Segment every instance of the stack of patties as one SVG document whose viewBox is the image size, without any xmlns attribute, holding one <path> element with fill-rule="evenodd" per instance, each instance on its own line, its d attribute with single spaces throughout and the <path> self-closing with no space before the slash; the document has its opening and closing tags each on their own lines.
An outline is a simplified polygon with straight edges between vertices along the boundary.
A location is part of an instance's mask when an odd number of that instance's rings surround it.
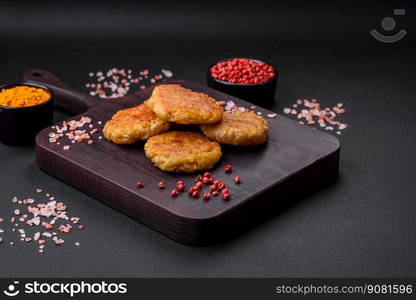
<svg viewBox="0 0 416 300">
<path fill-rule="evenodd" d="M 153 163 L 163 171 L 178 172 L 191 172 L 212 168 L 222 155 L 220 143 L 235 145 L 250 145 L 264 143 L 267 139 L 268 126 L 266 120 L 252 112 L 242 112 L 224 113 L 223 109 L 214 99 L 203 93 L 194 92 L 175 84 L 166 84 L 155 87 L 151 96 L 146 102 L 138 107 L 122 110 L 115 114 L 111 120 L 107 122 L 104 128 L 104 134 L 107 139 L 119 144 L 130 144 L 140 140 L 148 139 L 144 147 L 146 155 Z M 173 123 L 185 125 L 200 125 L 200 129 L 205 135 L 194 132 L 174 131 L 163 133 L 169 129 L 169 123 Z"/>
</svg>

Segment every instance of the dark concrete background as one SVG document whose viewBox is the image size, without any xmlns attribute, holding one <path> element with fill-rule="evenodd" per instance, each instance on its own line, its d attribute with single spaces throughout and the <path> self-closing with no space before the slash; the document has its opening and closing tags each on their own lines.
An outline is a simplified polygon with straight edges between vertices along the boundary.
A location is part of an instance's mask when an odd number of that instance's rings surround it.
<svg viewBox="0 0 416 300">
<path fill-rule="evenodd" d="M 10 200 L 15 194 L 20 198 L 33 196 L 35 187 L 41 187 L 69 205 L 72 212 L 83 220 L 87 230 L 72 235 L 62 247 L 48 247 L 43 254 L 38 254 L 33 244 L 21 244 L 8 222 L 0 225 L 6 232 L 1 235 L 5 241 L 0 246 L 0 276 L 135 276 L 139 277 L 194 276 L 292 277 L 314 276 L 359 277 L 416 276 L 416 218 L 415 183 L 416 144 L 415 57 L 415 5 L 409 2 L 378 3 L 374 1 L 355 2 L 305 1 L 257 1 L 252 4 L 211 2 L 204 4 L 194 2 L 167 4 L 156 1 L 139 3 L 119 1 L 113 2 L 92 2 L 58 6 L 57 2 L 31 4 L 2 2 L 0 12 L 0 83 L 17 82 L 24 70 L 34 67 L 47 69 L 75 88 L 83 91 L 90 71 L 106 70 L 112 66 L 136 69 L 148 68 L 155 72 L 163 68 L 171 69 L 176 77 L 204 83 L 207 65 L 220 58 L 238 56 L 260 58 L 277 65 L 280 76 L 274 111 L 279 112 L 298 98 L 318 98 L 323 104 L 332 105 L 342 101 L 349 112 L 342 119 L 351 125 L 339 136 L 342 146 L 339 180 L 236 239 L 223 244 L 205 247 L 191 247 L 178 244 L 40 171 L 35 164 L 35 153 L 33 147 L 15 147 L 0 145 L 0 217 L 9 217 L 14 209 Z M 372 38 L 368 32 L 375 27 L 382 33 L 380 22 L 383 18 L 392 15 L 394 8 L 406 8 L 406 16 L 396 16 L 397 27 L 409 31 L 405 39 L 393 44 L 384 44 Z M 65 115 L 56 112 L 56 121 L 64 119 Z M 81 242 L 80 248 L 69 244 L 75 241 Z"/>
</svg>

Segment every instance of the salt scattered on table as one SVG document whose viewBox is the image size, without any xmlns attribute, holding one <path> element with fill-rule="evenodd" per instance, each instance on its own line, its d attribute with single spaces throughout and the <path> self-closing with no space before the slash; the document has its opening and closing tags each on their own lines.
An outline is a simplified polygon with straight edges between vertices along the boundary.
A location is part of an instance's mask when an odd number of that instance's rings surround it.
<svg viewBox="0 0 416 300">
<path fill-rule="evenodd" d="M 147 83 L 155 84 L 156 82 L 163 81 L 167 78 L 171 78 L 173 74 L 170 70 L 162 69 L 159 73 L 152 76 L 147 68 L 136 72 L 130 69 L 118 68 L 114 67 L 105 72 L 99 71 L 95 73 L 91 72 L 89 74 L 90 78 L 95 76 L 95 82 L 90 82 L 85 84 L 86 87 L 92 89 L 89 93 L 92 96 L 97 96 L 104 99 L 109 98 L 118 98 L 127 95 L 132 88 L 136 87 L 141 90 L 145 89 Z"/>
<path fill-rule="evenodd" d="M 72 143 L 72 144 L 85 142 L 90 145 L 94 143 L 92 138 L 90 134 L 97 132 L 99 128 L 95 128 L 91 118 L 87 116 L 83 116 L 78 120 L 74 120 L 66 121 L 62 122 L 62 126 L 55 126 L 54 128 L 55 132 L 49 133 L 49 136 L 54 136 L 48 139 L 50 143 L 55 143 L 59 146 L 61 144 L 57 141 L 63 138 Z M 66 144 L 61 148 L 64 150 L 68 150 L 72 147 Z M 88 125 L 86 127 L 92 130 L 88 133 L 84 126 Z M 100 125 L 103 123 L 99 120 L 96 124 Z"/>
<path fill-rule="evenodd" d="M 289 114 L 294 115 L 300 120 L 299 123 L 301 124 L 305 124 L 304 119 L 306 122 L 306 124 L 311 125 L 318 123 L 319 127 L 323 128 L 328 131 L 332 131 L 337 129 L 336 134 L 341 134 L 341 130 L 346 129 L 349 125 L 345 123 L 342 123 L 336 119 L 338 116 L 343 114 L 347 111 L 343 107 L 343 103 L 337 103 L 334 107 L 330 108 L 330 107 L 321 108 L 321 106 L 317 99 L 297 99 L 293 107 L 297 107 L 298 110 L 289 108 L 287 107 L 283 109 L 283 113 L 289 115 Z"/>
<path fill-rule="evenodd" d="M 24 209 L 16 209 L 12 210 L 14 215 L 19 215 L 17 220 L 15 216 L 10 218 L 10 222 L 17 227 L 20 225 L 24 227 L 17 228 L 17 232 L 14 228 L 10 231 L 18 233 L 18 239 L 23 243 L 35 243 L 38 247 L 38 252 L 43 253 L 46 244 L 46 240 L 50 239 L 53 244 L 58 245 L 62 245 L 64 242 L 60 235 L 62 234 L 69 235 L 72 233 L 72 225 L 68 224 L 69 219 L 73 224 L 77 224 L 81 221 L 79 217 L 68 215 L 67 206 L 62 202 L 56 201 L 54 196 L 48 193 L 44 193 L 44 196 L 49 200 L 45 203 L 35 203 L 34 199 L 30 198 L 22 200 L 17 200 L 17 198 L 13 197 L 12 202 L 16 205 L 22 205 Z M 42 189 L 36 188 L 35 190 L 37 194 L 43 193 Z M 41 228 L 44 230 L 32 231 L 31 227 L 35 229 L 37 228 Z M 78 228 L 83 227 L 83 225 L 79 223 Z M 4 232 L 4 230 L 0 228 L 0 234 Z M 0 223 L 4 221 L 1 217 L 0 219 Z M 2 242 L 3 238 L 0 238 L 0 242 Z M 9 243 L 13 246 L 13 241 Z M 58 220 L 60 223 L 55 225 Z M 76 245 L 79 246 L 78 241 Z"/>
</svg>

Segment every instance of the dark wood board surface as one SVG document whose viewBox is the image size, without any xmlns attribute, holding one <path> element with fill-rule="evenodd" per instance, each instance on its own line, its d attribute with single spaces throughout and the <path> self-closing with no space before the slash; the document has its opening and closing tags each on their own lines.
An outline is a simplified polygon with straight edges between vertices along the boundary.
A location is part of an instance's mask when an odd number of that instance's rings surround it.
<svg viewBox="0 0 416 300">
<path fill-rule="evenodd" d="M 37 164 L 39 168 L 181 243 L 196 245 L 216 242 L 232 237 L 274 213 L 286 202 L 328 183 L 336 178 L 338 171 L 340 144 L 335 137 L 303 125 L 279 115 L 274 119 L 267 118 L 269 125 L 269 139 L 266 145 L 250 147 L 235 147 L 223 146 L 223 156 L 211 173 L 226 183 L 232 194 L 231 200 L 227 201 L 213 197 L 208 201 L 192 198 L 185 192 L 175 199 L 169 195 L 178 180 L 184 180 L 188 188 L 192 184 L 196 174 L 175 174 L 163 172 L 155 167 L 144 155 L 143 142 L 132 145 L 117 145 L 104 139 L 99 140 L 104 123 L 118 110 L 138 105 L 148 98 L 152 91 L 152 87 L 118 99 L 102 99 L 85 95 L 74 90 L 46 70 L 28 70 L 23 76 L 22 81 L 43 84 L 51 88 L 55 95 L 55 107 L 73 115 L 69 120 L 78 119 L 83 115 L 92 118 L 94 124 L 101 120 L 100 132 L 93 135 L 94 144 L 78 143 L 73 144 L 61 139 L 59 145 L 49 142 L 50 127 L 39 132 L 36 141 Z M 177 83 L 187 88 L 206 93 L 217 100 L 232 101 L 241 106 L 249 107 L 251 104 L 202 85 L 183 80 L 171 80 L 163 83 Z M 227 164 L 233 165 L 235 171 L 231 174 L 225 174 L 223 167 Z M 236 175 L 241 176 L 242 182 L 239 186 L 233 182 Z M 138 181 L 144 182 L 145 188 L 137 189 L 134 184 Z M 167 185 L 163 191 L 157 185 L 161 180 Z M 65 144 L 71 145 L 69 150 L 63 150 Z M 272 112 L 257 108 L 265 114 Z"/>
</svg>

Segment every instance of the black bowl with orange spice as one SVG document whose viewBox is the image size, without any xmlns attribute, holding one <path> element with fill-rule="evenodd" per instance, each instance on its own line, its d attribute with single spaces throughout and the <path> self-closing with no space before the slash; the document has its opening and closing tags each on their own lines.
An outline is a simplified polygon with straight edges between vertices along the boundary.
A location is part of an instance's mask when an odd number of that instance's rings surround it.
<svg viewBox="0 0 416 300">
<path fill-rule="evenodd" d="M 267 107 L 273 104 L 278 77 L 277 69 L 269 63 L 257 59 L 247 58 L 230 58 L 218 62 L 211 65 L 208 69 L 207 76 L 208 86 L 223 92 L 259 105 Z"/>
<path fill-rule="evenodd" d="M 34 143 L 37 133 L 42 129 L 51 125 L 53 118 L 53 92 L 48 88 L 41 85 L 29 83 L 19 83 L 0 86 L 0 141 L 5 144 L 12 145 L 30 145 Z"/>
</svg>

